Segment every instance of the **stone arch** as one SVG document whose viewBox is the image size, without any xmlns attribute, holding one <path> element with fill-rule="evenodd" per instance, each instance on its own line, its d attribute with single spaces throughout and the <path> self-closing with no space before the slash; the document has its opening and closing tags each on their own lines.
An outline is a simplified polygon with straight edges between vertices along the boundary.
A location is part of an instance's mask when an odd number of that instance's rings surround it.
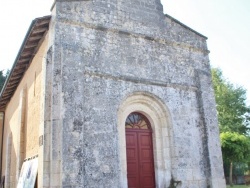
<svg viewBox="0 0 250 188">
<path fill-rule="evenodd" d="M 126 150 L 125 126 L 125 121 L 128 115 L 133 112 L 139 112 L 146 116 L 149 120 L 152 126 L 153 134 L 154 155 L 156 187 L 166 187 L 169 185 L 171 178 L 171 151 L 173 138 L 171 118 L 169 111 L 162 101 L 154 95 L 149 93 L 140 92 L 136 92 L 126 97 L 121 104 L 118 111 L 118 122 L 119 148 L 120 170 L 120 181 L 123 188 L 127 187 L 127 173 Z"/>
</svg>

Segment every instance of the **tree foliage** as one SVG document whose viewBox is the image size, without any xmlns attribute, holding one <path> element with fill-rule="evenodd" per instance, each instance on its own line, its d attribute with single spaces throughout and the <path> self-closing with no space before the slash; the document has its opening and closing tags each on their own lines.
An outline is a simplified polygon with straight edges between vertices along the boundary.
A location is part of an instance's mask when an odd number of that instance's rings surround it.
<svg viewBox="0 0 250 188">
<path fill-rule="evenodd" d="M 233 132 L 237 132 L 243 134 L 247 134 L 249 130 L 250 120 L 250 108 L 246 104 L 246 91 L 245 89 L 241 87 L 235 86 L 223 78 L 222 71 L 219 69 L 212 69 L 212 76 L 215 94 L 216 104 L 218 114 L 218 118 L 220 130 L 222 132 L 226 132 L 228 131 Z"/>
<path fill-rule="evenodd" d="M 226 162 L 248 162 L 250 159 L 250 138 L 244 135 L 234 132 L 224 132 L 220 134 L 221 146 L 222 147 L 223 159 Z"/>
<path fill-rule="evenodd" d="M 4 85 L 6 79 L 9 73 L 9 72 L 8 70 L 6 74 L 4 74 L 4 71 L 0 71 L 0 93 Z"/>
<path fill-rule="evenodd" d="M 246 90 L 241 87 L 233 85 L 224 78 L 220 69 L 212 69 L 212 79 L 215 93 L 216 105 L 218 116 L 219 125 L 221 134 L 220 135 L 224 165 L 225 169 L 229 170 L 229 177 L 230 185 L 232 185 L 232 180 L 233 168 L 234 164 L 245 164 L 242 166 L 247 166 L 247 164 L 250 160 L 250 139 L 249 135 L 250 113 L 250 108 L 246 104 Z"/>
<path fill-rule="evenodd" d="M 224 132 L 220 134 L 220 138 L 221 142 L 222 152 L 224 164 L 228 164 L 230 165 L 229 180 L 231 187 L 233 184 L 232 178 L 233 172 L 233 165 L 235 162 L 239 162 L 247 164 L 250 160 L 250 137 L 238 133 L 232 132 Z"/>
</svg>

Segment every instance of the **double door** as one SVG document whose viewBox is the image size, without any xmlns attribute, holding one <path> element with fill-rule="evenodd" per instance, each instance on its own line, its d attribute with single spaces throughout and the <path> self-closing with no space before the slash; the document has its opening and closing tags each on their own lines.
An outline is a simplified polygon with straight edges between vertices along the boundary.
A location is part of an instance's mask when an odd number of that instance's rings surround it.
<svg viewBox="0 0 250 188">
<path fill-rule="evenodd" d="M 153 152 L 152 135 L 152 131 L 148 130 L 136 129 L 126 129 L 126 140 L 127 162 L 127 170 L 128 188 L 155 188 L 155 180 L 154 165 Z"/>
</svg>

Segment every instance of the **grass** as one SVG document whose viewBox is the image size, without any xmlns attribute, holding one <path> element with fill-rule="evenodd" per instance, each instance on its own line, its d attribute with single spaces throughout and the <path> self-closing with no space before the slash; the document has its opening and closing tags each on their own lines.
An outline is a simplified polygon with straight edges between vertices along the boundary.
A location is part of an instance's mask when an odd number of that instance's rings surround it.
<svg viewBox="0 0 250 188">
<path fill-rule="evenodd" d="M 246 188 L 250 188 L 250 186 L 242 185 L 234 185 L 232 188 Z M 231 188 L 230 186 L 228 184 L 227 188 Z"/>
</svg>

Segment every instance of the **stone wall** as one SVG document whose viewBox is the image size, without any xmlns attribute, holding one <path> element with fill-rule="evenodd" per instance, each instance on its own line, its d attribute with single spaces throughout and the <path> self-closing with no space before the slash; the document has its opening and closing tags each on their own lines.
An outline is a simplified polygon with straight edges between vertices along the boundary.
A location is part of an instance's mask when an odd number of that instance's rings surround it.
<svg viewBox="0 0 250 188">
<path fill-rule="evenodd" d="M 53 45 L 48 55 L 49 59 L 47 69 L 51 74 L 47 76 L 48 87 L 46 92 L 47 98 L 50 102 L 45 106 L 45 125 L 50 128 L 46 142 L 50 151 L 48 172 L 43 187 L 80 187 L 97 188 L 106 187 L 126 187 L 125 175 L 121 172 L 126 164 L 122 163 L 125 153 L 121 153 L 121 141 L 126 137 L 119 134 L 120 125 L 118 112 L 122 112 L 121 105 L 128 97 L 139 93 L 143 96 L 152 96 L 164 105 L 168 112 L 166 125 L 159 125 L 151 118 L 153 124 L 164 127 L 162 134 L 168 137 L 166 131 L 171 132 L 171 136 L 163 142 L 163 146 L 156 140 L 154 158 L 159 159 L 158 155 L 168 156 L 162 161 L 156 161 L 157 174 L 156 183 L 159 188 L 168 187 L 171 179 L 182 182 L 178 187 L 225 187 L 222 165 L 214 98 L 211 83 L 211 78 L 206 38 L 196 33 L 169 17 L 164 16 L 160 0 L 95 0 L 83 1 L 57 0 L 54 6 L 51 33 Z M 139 110 L 150 118 L 150 114 L 142 109 Z M 154 139 L 164 139 L 164 136 L 157 137 L 155 133 Z"/>
<path fill-rule="evenodd" d="M 44 70 L 42 65 L 45 61 L 44 57 L 47 51 L 47 39 L 41 44 L 39 49 L 35 55 L 31 64 L 27 70 L 5 110 L 4 125 L 3 151 L 2 166 L 1 170 L 2 174 L 6 179 L 5 183 L 6 187 L 16 187 L 24 159 L 32 157 L 38 155 L 39 151 L 39 138 L 40 134 L 39 131 L 42 126 L 43 128 L 43 120 L 42 113 L 43 115 L 44 92 L 44 87 L 43 83 L 44 77 Z M 41 163 L 39 166 L 43 166 Z"/>
</svg>

